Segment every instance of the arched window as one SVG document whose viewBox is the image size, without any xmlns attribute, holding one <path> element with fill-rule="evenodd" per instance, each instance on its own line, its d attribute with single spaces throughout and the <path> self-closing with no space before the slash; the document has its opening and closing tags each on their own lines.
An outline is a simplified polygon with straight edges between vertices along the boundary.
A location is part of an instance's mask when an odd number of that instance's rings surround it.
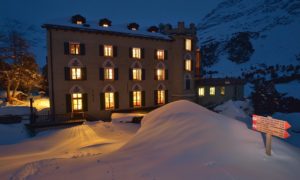
<svg viewBox="0 0 300 180">
<path fill-rule="evenodd" d="M 114 80 L 115 78 L 115 70 L 113 62 L 110 60 L 106 60 L 103 64 L 104 81 L 105 80 Z"/>
<path fill-rule="evenodd" d="M 186 54 L 184 60 L 185 58 L 184 63 L 184 70 L 187 71 L 192 71 L 192 57 L 190 53 L 188 53 Z"/>
<path fill-rule="evenodd" d="M 155 105 L 162 105 L 166 103 L 167 103 L 168 99 L 168 90 L 167 92 L 166 88 L 164 84 L 160 84 L 157 86 L 157 90 L 155 90 L 154 95 L 154 99 Z"/>
<path fill-rule="evenodd" d="M 145 105 L 145 93 L 146 92 L 142 91 L 142 87 L 140 85 L 136 84 L 132 86 L 132 91 L 130 93 L 130 99 L 129 97 L 130 101 L 130 107 L 137 108 L 141 107 Z"/>
<path fill-rule="evenodd" d="M 142 70 L 142 66 L 140 62 L 136 61 L 137 62 L 134 62 L 131 66 L 129 74 L 129 79 L 132 80 L 142 80 L 146 79 L 144 78 L 145 76 L 145 72 L 143 68 Z"/>
<path fill-rule="evenodd" d="M 69 94 L 66 95 L 66 100 L 67 112 L 80 112 L 87 111 L 87 95 L 81 87 L 77 85 L 75 85 L 69 90 Z"/>
<path fill-rule="evenodd" d="M 86 69 L 83 65 L 79 59 L 75 58 L 74 58 L 70 60 L 68 64 L 68 67 L 65 67 L 65 79 L 68 80 L 86 80 Z"/>
<path fill-rule="evenodd" d="M 100 105 L 101 109 L 106 110 L 112 110 L 118 108 L 118 100 L 119 98 L 118 93 L 112 85 L 108 84 L 103 89 L 102 93 L 100 93 Z"/>
<path fill-rule="evenodd" d="M 161 62 L 157 64 L 156 68 L 155 72 L 156 70 L 155 75 L 155 80 L 165 80 L 166 74 L 165 69 L 165 65 Z"/>
</svg>

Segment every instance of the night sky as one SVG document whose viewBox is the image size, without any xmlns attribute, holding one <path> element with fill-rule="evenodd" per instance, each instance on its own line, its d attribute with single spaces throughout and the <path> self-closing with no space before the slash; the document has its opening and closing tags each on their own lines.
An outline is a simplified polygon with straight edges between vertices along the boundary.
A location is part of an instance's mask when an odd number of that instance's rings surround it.
<svg viewBox="0 0 300 180">
<path fill-rule="evenodd" d="M 110 19 L 115 23 L 124 23 L 130 21 L 135 21 L 144 25 L 148 25 L 157 24 L 161 22 L 170 23 L 175 23 L 179 20 L 183 20 L 187 22 L 192 22 L 199 23 L 202 17 L 204 16 L 222 0 L 168 0 L 170 1 L 162 0 L 132 0 L 128 1 L 122 0 L 50 0 L 0 0 L 0 16 L 2 17 L 16 19 L 28 23 L 40 24 L 47 20 L 55 19 L 61 17 L 68 17 L 74 14 L 79 13 L 89 18 L 94 18 L 96 19 L 106 17 Z"/>
</svg>

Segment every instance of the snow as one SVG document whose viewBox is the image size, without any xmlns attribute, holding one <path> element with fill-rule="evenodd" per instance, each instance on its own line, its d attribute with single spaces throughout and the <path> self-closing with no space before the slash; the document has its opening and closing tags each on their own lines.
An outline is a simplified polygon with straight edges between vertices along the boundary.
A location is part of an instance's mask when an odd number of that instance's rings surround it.
<svg viewBox="0 0 300 180">
<path fill-rule="evenodd" d="M 260 133 L 250 130 L 241 122 L 214 112 L 191 102 L 182 100 L 168 104 L 147 114 L 143 119 L 140 130 L 138 125 L 127 123 L 119 123 L 95 122 L 60 130 L 55 130 L 44 132 L 33 138 L 18 144 L 0 146 L 0 178 L 5 179 L 84 179 L 120 179 L 124 180 L 141 179 L 222 179 L 297 179 L 300 174 L 298 167 L 300 167 L 300 150 L 293 147 L 274 138 L 272 146 L 272 156 L 266 156 L 262 137 Z M 116 115 L 118 119 L 121 115 Z"/>
<path fill-rule="evenodd" d="M 295 98 L 300 99 L 300 92 L 299 94 L 300 86 L 300 82 L 298 81 L 292 81 L 292 82 L 280 84 L 276 84 L 275 88 L 276 88 L 278 92 L 282 93 L 286 93 L 286 96 L 291 96 Z"/>
</svg>

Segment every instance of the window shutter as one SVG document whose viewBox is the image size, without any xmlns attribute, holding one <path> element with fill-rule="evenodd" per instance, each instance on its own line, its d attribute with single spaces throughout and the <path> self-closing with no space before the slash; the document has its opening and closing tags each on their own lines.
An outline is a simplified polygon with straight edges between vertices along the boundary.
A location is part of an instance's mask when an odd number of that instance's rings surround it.
<svg viewBox="0 0 300 180">
<path fill-rule="evenodd" d="M 129 93 L 129 104 L 130 108 L 133 108 L 133 93 L 131 90 Z"/>
<path fill-rule="evenodd" d="M 89 94 L 85 93 L 83 95 L 83 111 L 88 111 L 88 95 Z"/>
<path fill-rule="evenodd" d="M 64 53 L 65 55 L 69 55 L 70 54 L 69 51 L 69 43 L 68 42 L 64 42 Z"/>
<path fill-rule="evenodd" d="M 146 76 L 145 72 L 145 69 L 142 69 L 142 80 L 145 80 L 145 74 Z"/>
<path fill-rule="evenodd" d="M 133 75 L 132 68 L 130 68 L 129 71 L 129 80 L 132 80 L 133 79 Z"/>
<path fill-rule="evenodd" d="M 87 80 L 87 69 L 88 68 L 84 67 L 82 69 L 81 67 L 82 75 L 82 80 Z"/>
<path fill-rule="evenodd" d="M 118 49 L 117 46 L 113 46 L 113 56 L 116 57 L 117 57 L 118 53 Z"/>
<path fill-rule="evenodd" d="M 141 48 L 141 58 L 144 59 L 145 55 L 145 49 L 143 48 Z"/>
<path fill-rule="evenodd" d="M 154 49 L 154 59 L 158 60 L 156 59 L 158 59 L 157 54 L 157 49 Z"/>
<path fill-rule="evenodd" d="M 104 56 L 104 46 L 103 45 L 99 45 L 99 54 L 100 56 Z"/>
<path fill-rule="evenodd" d="M 100 80 L 104 80 L 104 68 L 99 68 L 99 78 Z"/>
<path fill-rule="evenodd" d="M 71 112 L 72 107 L 71 98 L 71 94 L 66 94 L 66 112 L 69 113 Z"/>
<path fill-rule="evenodd" d="M 159 104 L 157 103 L 158 101 L 158 93 L 157 95 L 158 91 L 156 90 L 154 90 L 154 104 L 155 106 Z"/>
<path fill-rule="evenodd" d="M 65 67 L 64 69 L 65 73 L 65 80 L 69 81 L 70 79 L 70 74 L 71 76 L 70 72 L 70 68 L 69 67 Z"/>
<path fill-rule="evenodd" d="M 118 68 L 114 68 L 114 80 L 118 80 L 118 76 L 119 78 L 118 73 Z"/>
<path fill-rule="evenodd" d="M 157 69 L 154 69 L 154 80 L 158 80 L 158 79 L 157 72 L 156 74 Z"/>
<path fill-rule="evenodd" d="M 168 90 L 165 90 L 165 103 L 168 103 L 169 101 L 168 94 Z"/>
<path fill-rule="evenodd" d="M 105 110 L 105 98 L 104 95 L 105 97 L 104 93 L 100 93 L 100 110 Z"/>
<path fill-rule="evenodd" d="M 164 59 L 167 60 L 168 58 L 168 51 L 166 50 L 164 50 Z"/>
<path fill-rule="evenodd" d="M 191 59 L 191 71 L 193 71 L 193 61 Z"/>
<path fill-rule="evenodd" d="M 85 55 L 85 44 L 80 44 L 80 53 L 81 55 Z"/>
<path fill-rule="evenodd" d="M 115 92 L 114 95 L 115 109 L 118 109 L 119 107 L 119 93 L 117 92 Z"/>
<path fill-rule="evenodd" d="M 145 103 L 146 100 L 145 95 L 145 91 L 142 91 L 142 106 L 145 107 L 146 101 Z"/>
<path fill-rule="evenodd" d="M 129 58 L 132 58 L 133 56 L 132 51 L 132 47 L 130 47 L 129 50 Z"/>
<path fill-rule="evenodd" d="M 165 69 L 165 80 L 168 80 L 169 74 L 168 73 L 168 69 Z"/>
</svg>

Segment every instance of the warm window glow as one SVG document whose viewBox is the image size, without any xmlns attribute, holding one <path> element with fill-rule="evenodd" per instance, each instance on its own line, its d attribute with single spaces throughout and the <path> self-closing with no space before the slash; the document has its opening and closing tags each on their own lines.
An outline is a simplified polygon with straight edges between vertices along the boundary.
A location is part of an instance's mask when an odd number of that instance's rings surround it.
<svg viewBox="0 0 300 180">
<path fill-rule="evenodd" d="M 163 69 L 158 69 L 156 70 L 157 80 L 165 80 L 165 70 Z"/>
<path fill-rule="evenodd" d="M 109 25 L 108 24 L 104 24 L 101 26 L 105 27 L 109 27 Z"/>
<path fill-rule="evenodd" d="M 142 69 L 138 68 L 134 68 L 133 70 L 132 68 L 133 80 L 142 80 Z"/>
<path fill-rule="evenodd" d="M 111 57 L 113 56 L 113 46 L 111 45 L 104 45 L 104 56 L 108 56 Z"/>
<path fill-rule="evenodd" d="M 140 59 L 141 57 L 141 48 L 132 48 L 132 58 L 135 58 Z"/>
<path fill-rule="evenodd" d="M 141 107 L 142 106 L 141 91 L 133 91 L 133 106 L 136 107 Z"/>
<path fill-rule="evenodd" d="M 187 71 L 191 71 L 192 69 L 192 61 L 190 59 L 186 59 L 188 60 L 185 60 L 185 70 Z"/>
<path fill-rule="evenodd" d="M 221 95 L 225 95 L 225 87 L 223 85 L 220 90 Z"/>
<path fill-rule="evenodd" d="M 158 90 L 157 93 L 157 103 L 160 104 L 165 104 L 165 91 L 163 90 Z"/>
<path fill-rule="evenodd" d="M 136 31 L 134 30 L 138 30 L 134 27 L 132 27 L 131 30 Z"/>
<path fill-rule="evenodd" d="M 82 99 L 82 94 L 80 93 L 73 93 L 72 96 L 72 110 L 75 111 L 81 111 L 83 108 L 82 104 L 83 100 Z"/>
<path fill-rule="evenodd" d="M 165 56 L 164 58 L 164 50 L 157 50 L 156 55 L 157 55 L 157 59 L 162 60 L 164 60 Z"/>
<path fill-rule="evenodd" d="M 82 77 L 81 68 L 71 68 L 71 76 L 72 80 L 80 80 Z"/>
<path fill-rule="evenodd" d="M 190 51 L 192 50 L 192 40 L 190 39 L 185 39 L 185 50 Z"/>
<path fill-rule="evenodd" d="M 215 87 L 210 87 L 210 95 L 213 96 L 215 95 Z"/>
<path fill-rule="evenodd" d="M 79 20 L 78 21 L 77 19 L 76 24 L 83 24 L 83 22 Z"/>
<path fill-rule="evenodd" d="M 80 53 L 80 43 L 76 43 L 70 42 L 69 44 L 69 48 L 70 54 L 75 55 L 81 54 Z"/>
<path fill-rule="evenodd" d="M 204 96 L 205 94 L 205 88 L 204 87 L 200 87 L 198 90 L 198 95 L 200 96 Z"/>
<path fill-rule="evenodd" d="M 114 69 L 112 68 L 104 68 L 104 79 L 107 80 L 113 80 L 114 78 Z"/>
<path fill-rule="evenodd" d="M 114 93 L 112 92 L 105 92 L 105 108 L 106 110 L 113 109 L 114 109 L 115 105 L 114 98 Z"/>
</svg>

